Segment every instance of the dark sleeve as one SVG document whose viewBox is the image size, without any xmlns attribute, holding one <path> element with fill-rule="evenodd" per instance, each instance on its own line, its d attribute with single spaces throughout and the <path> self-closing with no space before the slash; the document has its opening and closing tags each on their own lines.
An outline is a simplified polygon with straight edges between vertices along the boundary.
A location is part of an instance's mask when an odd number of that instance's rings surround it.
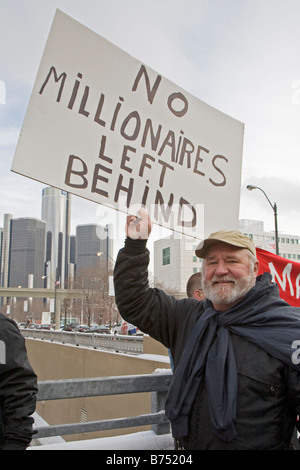
<svg viewBox="0 0 300 470">
<path fill-rule="evenodd" d="M 288 368 L 288 401 L 292 404 L 292 408 L 297 415 L 300 416 L 300 371 L 290 368 Z M 298 420 L 297 425 L 297 427 L 300 432 L 300 423 Z"/>
<path fill-rule="evenodd" d="M 0 323 L 1 358 L 0 371 L 0 399 L 2 419 L 3 434 L 5 442 L 4 449 L 25 449 L 31 441 L 33 432 L 32 426 L 34 421 L 31 416 L 35 410 L 36 405 L 37 383 L 37 378 L 28 360 L 25 341 L 16 324 L 1 314 Z"/>
<path fill-rule="evenodd" d="M 174 344 L 175 340 L 179 316 L 178 300 L 159 289 L 149 287 L 148 278 L 149 250 L 146 247 L 146 240 L 133 240 L 128 238 L 125 242 L 124 248 L 119 251 L 114 272 L 115 293 L 116 303 L 122 318 L 138 327 L 141 331 L 148 334 L 169 348 Z"/>
</svg>

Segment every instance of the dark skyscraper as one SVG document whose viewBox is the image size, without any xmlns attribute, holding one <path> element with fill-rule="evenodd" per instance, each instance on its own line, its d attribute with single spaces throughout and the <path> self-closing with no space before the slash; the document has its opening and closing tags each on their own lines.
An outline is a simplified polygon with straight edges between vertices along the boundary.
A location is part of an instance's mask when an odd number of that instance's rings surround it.
<svg viewBox="0 0 300 470">
<path fill-rule="evenodd" d="M 43 287 L 43 282 L 42 278 L 44 269 L 45 243 L 45 239 L 46 223 L 40 220 L 33 218 L 20 218 L 11 220 L 10 262 L 9 279 L 9 287 L 15 287 L 20 286 L 29 287 L 29 275 L 33 281 L 32 287 Z"/>
<path fill-rule="evenodd" d="M 86 225 L 80 225 L 76 227 L 76 272 L 78 272 L 82 269 L 94 266 L 99 262 L 99 253 L 101 253 L 103 257 L 107 259 L 109 265 L 113 252 L 113 243 L 111 231 L 112 228 L 110 224 L 104 227 L 93 224 Z"/>
</svg>

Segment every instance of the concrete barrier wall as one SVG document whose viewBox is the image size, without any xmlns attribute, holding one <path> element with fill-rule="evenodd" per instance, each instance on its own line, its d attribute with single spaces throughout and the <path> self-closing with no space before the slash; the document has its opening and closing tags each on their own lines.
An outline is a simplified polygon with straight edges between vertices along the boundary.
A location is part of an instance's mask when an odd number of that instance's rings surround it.
<svg viewBox="0 0 300 470">
<path fill-rule="evenodd" d="M 146 342 L 146 353 L 138 356 L 66 345 L 31 339 L 26 339 L 26 345 L 29 359 L 39 381 L 75 378 L 132 375 L 153 373 L 156 369 L 170 369 L 167 349 L 147 336 Z M 37 413 L 51 425 L 67 423 L 108 419 L 144 414 L 150 412 L 150 394 L 144 393 L 137 394 L 71 399 L 39 402 L 37 406 Z M 138 428 L 131 428 L 68 436 L 63 436 L 66 441 L 112 436 L 150 429 L 149 426 Z"/>
</svg>

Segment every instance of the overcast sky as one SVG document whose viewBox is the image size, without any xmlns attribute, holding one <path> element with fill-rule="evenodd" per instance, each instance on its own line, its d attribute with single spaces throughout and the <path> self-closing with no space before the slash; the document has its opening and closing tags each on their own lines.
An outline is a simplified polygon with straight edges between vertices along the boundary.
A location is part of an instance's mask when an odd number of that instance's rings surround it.
<svg viewBox="0 0 300 470">
<path fill-rule="evenodd" d="M 42 184 L 10 172 L 17 142 L 36 75 L 56 9 L 61 10 L 203 101 L 245 124 L 240 210 L 240 218 L 264 220 L 266 230 L 274 230 L 273 211 L 261 191 L 247 191 L 246 184 L 253 184 L 264 189 L 272 203 L 277 202 L 279 232 L 300 235 L 300 131 L 300 0 L 84 0 L 0 0 L 0 161 L 0 227 L 5 213 L 11 213 L 15 217 L 40 217 Z M 72 233 L 77 224 L 103 222 L 103 213 L 99 215 L 96 204 L 73 196 L 72 207 Z M 106 222 L 114 221 L 115 215 L 110 214 Z"/>
</svg>

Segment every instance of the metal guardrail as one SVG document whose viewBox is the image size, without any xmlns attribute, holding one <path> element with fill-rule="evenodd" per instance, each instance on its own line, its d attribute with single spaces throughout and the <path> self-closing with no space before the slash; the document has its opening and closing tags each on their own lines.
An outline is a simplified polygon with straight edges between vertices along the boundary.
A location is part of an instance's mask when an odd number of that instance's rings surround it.
<svg viewBox="0 0 300 470">
<path fill-rule="evenodd" d="M 139 354 L 143 352 L 143 336 L 114 335 L 110 334 L 84 333 L 76 332 L 70 332 L 59 330 L 51 330 L 33 329 L 21 328 L 21 332 L 24 337 L 49 341 L 56 342 L 63 344 L 70 344 L 78 346 L 83 346 L 90 347 L 95 349 L 99 348 L 135 354 Z"/>
<path fill-rule="evenodd" d="M 40 427 L 36 428 L 37 433 L 34 438 L 58 436 L 123 428 L 148 425 L 151 424 L 153 431 L 157 434 L 163 434 L 171 432 L 169 422 L 165 415 L 164 410 L 165 400 L 172 376 L 168 370 L 167 372 L 130 376 L 109 377 L 84 379 L 54 380 L 39 382 L 38 401 L 101 396 L 132 393 L 151 392 L 151 413 L 134 417 L 116 418 L 118 419 L 92 421 L 84 423 L 75 423 L 52 426 Z"/>
</svg>

